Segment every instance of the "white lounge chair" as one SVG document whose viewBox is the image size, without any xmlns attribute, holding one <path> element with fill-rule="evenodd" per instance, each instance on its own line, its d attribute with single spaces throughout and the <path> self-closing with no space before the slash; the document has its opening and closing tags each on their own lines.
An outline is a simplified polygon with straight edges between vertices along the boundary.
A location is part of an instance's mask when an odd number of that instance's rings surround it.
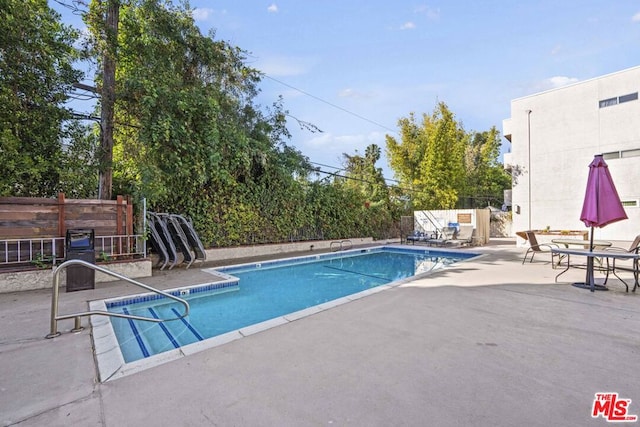
<svg viewBox="0 0 640 427">
<path fill-rule="evenodd" d="M 448 241 L 447 244 L 462 245 L 470 245 L 473 240 L 473 235 L 474 229 L 473 225 L 461 225 L 459 230 L 456 234 L 454 238 Z"/>
</svg>

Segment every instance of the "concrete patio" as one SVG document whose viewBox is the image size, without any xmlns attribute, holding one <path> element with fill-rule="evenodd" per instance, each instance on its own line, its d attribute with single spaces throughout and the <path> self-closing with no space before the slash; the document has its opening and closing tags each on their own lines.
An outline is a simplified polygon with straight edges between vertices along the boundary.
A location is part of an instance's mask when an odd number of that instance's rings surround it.
<svg viewBox="0 0 640 427">
<path fill-rule="evenodd" d="M 45 426 L 310 426 L 331 425 L 370 426 L 607 426 L 606 419 L 590 417 L 595 392 L 617 392 L 621 398 L 630 399 L 629 415 L 640 415 L 640 293 L 627 293 L 617 280 L 610 282 L 610 291 L 593 293 L 567 284 L 584 278 L 584 270 L 572 270 L 561 277 L 562 283 L 554 283 L 555 274 L 548 257 L 537 255 L 534 264 L 520 264 L 525 248 L 517 248 L 511 239 L 497 239 L 484 248 L 473 248 L 486 256 L 376 294 L 148 370 L 104 383 L 98 383 L 90 329 L 70 334 L 73 321 L 60 321 L 62 336 L 51 340 L 43 338 L 49 332 L 50 290 L 0 294 L 0 425 Z M 139 291 L 124 283 L 112 282 L 88 291 L 61 294 L 60 313 L 87 310 L 87 301 Z M 164 289 L 202 281 L 204 272 L 192 269 L 158 273 L 142 282 Z"/>
</svg>

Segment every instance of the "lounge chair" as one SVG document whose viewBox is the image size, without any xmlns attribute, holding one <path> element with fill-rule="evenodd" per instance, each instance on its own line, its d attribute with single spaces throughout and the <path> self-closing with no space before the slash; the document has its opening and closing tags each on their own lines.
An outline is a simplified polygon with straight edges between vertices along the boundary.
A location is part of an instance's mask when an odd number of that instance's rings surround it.
<svg viewBox="0 0 640 427">
<path fill-rule="evenodd" d="M 443 227 L 442 232 L 442 237 L 435 239 L 429 239 L 425 242 L 430 245 L 444 246 L 454 239 L 456 234 L 456 227 Z"/>
<path fill-rule="evenodd" d="M 613 258 L 611 262 L 608 257 L 606 264 L 607 265 L 605 285 L 608 279 L 609 272 L 615 275 L 618 279 L 624 283 L 628 290 L 628 286 L 625 281 L 620 278 L 616 273 L 616 270 L 629 271 L 633 272 L 635 283 L 632 292 L 634 292 L 639 285 L 639 264 L 637 259 L 631 261 L 633 265 L 624 265 L 629 261 Z M 617 247 L 613 247 L 605 248 L 604 251 L 611 251 L 633 253 L 637 254 L 640 253 L 640 235 L 637 235 L 628 249 Z M 619 265 L 622 261 L 623 265 Z"/>
<path fill-rule="evenodd" d="M 456 234 L 453 239 L 447 241 L 447 244 L 462 245 L 468 245 L 472 243 L 474 229 L 473 225 L 461 225 L 459 230 Z"/>
<path fill-rule="evenodd" d="M 539 244 L 535 235 L 534 231 L 526 231 L 525 233 L 529 242 L 530 246 L 527 250 L 523 259 L 522 263 L 523 265 L 531 253 L 530 263 L 532 262 L 534 257 L 536 253 L 550 253 L 551 257 L 552 267 L 556 268 L 554 262 L 556 255 L 558 258 L 558 265 L 561 260 L 560 254 L 555 254 L 550 250 L 553 248 L 560 248 L 555 244 Z"/>
<path fill-rule="evenodd" d="M 415 242 L 425 241 L 427 238 L 424 232 L 419 231 L 415 230 L 412 234 L 407 236 L 406 240 L 408 241 L 406 242 L 412 242 L 412 244 L 415 244 Z"/>
</svg>

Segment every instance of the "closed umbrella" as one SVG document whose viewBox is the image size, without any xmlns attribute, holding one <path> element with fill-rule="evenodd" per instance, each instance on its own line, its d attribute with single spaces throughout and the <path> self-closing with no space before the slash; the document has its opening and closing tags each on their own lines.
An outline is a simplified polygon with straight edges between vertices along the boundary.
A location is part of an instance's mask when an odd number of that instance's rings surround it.
<svg viewBox="0 0 640 427">
<path fill-rule="evenodd" d="M 589 173 L 582 211 L 580 218 L 587 227 L 591 227 L 590 246 L 590 251 L 593 251 L 593 235 L 594 227 L 603 227 L 614 222 L 628 218 L 619 197 L 607 165 L 602 155 L 595 155 L 593 160 L 589 166 Z M 593 277 L 593 257 L 587 257 L 587 276 L 586 284 L 588 284 L 593 292 L 595 288 Z"/>
</svg>

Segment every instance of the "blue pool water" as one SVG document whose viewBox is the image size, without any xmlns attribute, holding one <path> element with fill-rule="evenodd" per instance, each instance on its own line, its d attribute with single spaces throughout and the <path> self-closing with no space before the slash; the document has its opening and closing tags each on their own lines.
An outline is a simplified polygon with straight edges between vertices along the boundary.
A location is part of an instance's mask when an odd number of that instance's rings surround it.
<svg viewBox="0 0 640 427">
<path fill-rule="evenodd" d="M 117 318 L 110 318 L 126 363 L 137 360 L 285 315 L 375 287 L 443 267 L 454 262 L 475 256 L 471 253 L 438 252 L 425 249 L 405 249 L 385 247 L 312 257 L 267 262 L 256 264 L 222 268 L 215 270 L 230 276 L 230 280 L 214 285 L 172 292 L 188 301 L 191 308 L 188 318 L 157 323 Z M 158 318 L 176 318 L 182 311 L 182 306 L 174 301 L 155 296 L 135 297 L 106 303 L 108 311 Z"/>
</svg>

